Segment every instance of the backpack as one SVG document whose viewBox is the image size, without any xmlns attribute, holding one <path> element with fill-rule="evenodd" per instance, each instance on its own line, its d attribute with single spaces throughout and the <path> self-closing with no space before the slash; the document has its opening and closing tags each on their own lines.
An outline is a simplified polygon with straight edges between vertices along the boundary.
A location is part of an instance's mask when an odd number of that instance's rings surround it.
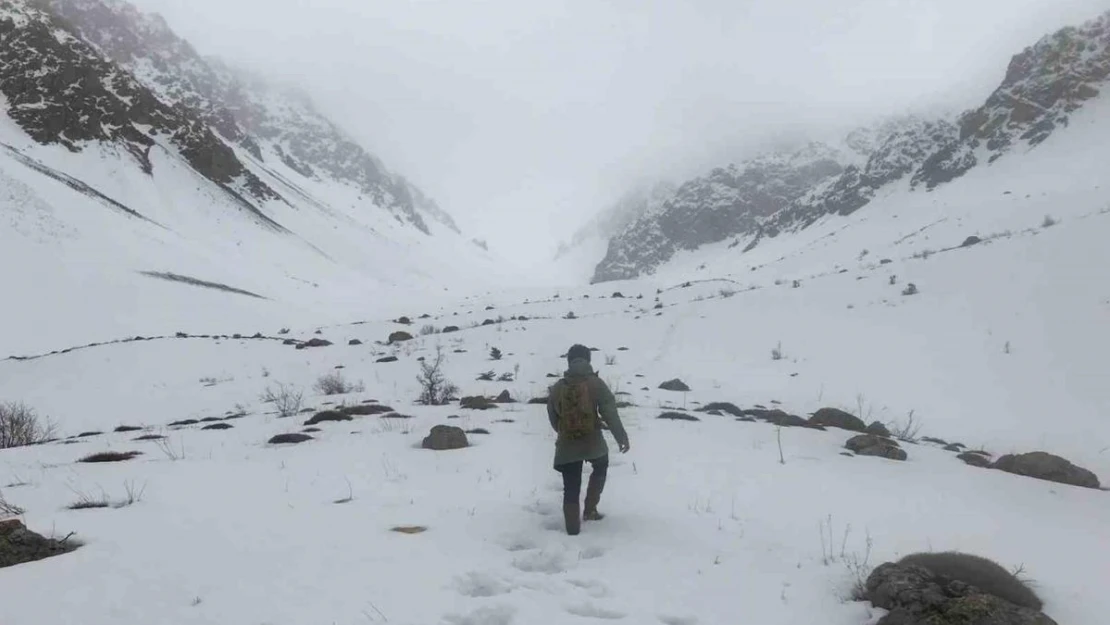
<svg viewBox="0 0 1110 625">
<path fill-rule="evenodd" d="M 586 377 L 564 378 L 563 383 L 558 386 L 558 394 L 556 398 L 555 407 L 558 418 L 558 432 L 561 438 L 572 440 L 582 438 L 591 434 L 595 431 L 599 417 L 590 392 L 590 379 Z"/>
</svg>

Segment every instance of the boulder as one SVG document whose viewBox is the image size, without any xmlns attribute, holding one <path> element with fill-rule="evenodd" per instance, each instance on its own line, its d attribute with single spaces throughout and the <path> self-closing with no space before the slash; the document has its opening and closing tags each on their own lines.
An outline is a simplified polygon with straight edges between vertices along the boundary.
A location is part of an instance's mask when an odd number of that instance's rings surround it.
<svg viewBox="0 0 1110 625">
<path fill-rule="evenodd" d="M 389 344 L 411 340 L 415 337 L 409 333 L 404 331 L 397 331 L 390 333 L 388 339 Z"/>
<path fill-rule="evenodd" d="M 361 340 L 357 339 L 350 339 L 348 343 L 349 346 L 356 346 L 361 345 L 363 344 Z"/>
<path fill-rule="evenodd" d="M 888 611 L 876 625 L 1057 625 L 1055 621 L 1035 609 L 1020 606 L 994 595 L 988 594 L 967 583 L 936 574 L 923 566 L 888 562 L 876 567 L 865 582 L 865 598 L 875 605 Z"/>
<path fill-rule="evenodd" d="M 465 409 L 482 410 L 487 410 L 496 407 L 496 403 L 484 396 L 468 396 L 460 399 L 460 407 Z"/>
<path fill-rule="evenodd" d="M 305 342 L 297 345 L 297 349 L 331 346 L 333 343 L 325 339 L 317 338 L 313 338 Z"/>
<path fill-rule="evenodd" d="M 379 363 L 384 363 L 397 362 L 398 358 L 395 356 L 387 356 L 379 358 L 374 362 Z"/>
<path fill-rule="evenodd" d="M 712 402 L 696 409 L 697 411 L 710 413 L 717 412 L 724 412 L 736 417 L 743 416 L 746 414 L 739 407 L 729 402 Z"/>
<path fill-rule="evenodd" d="M 868 434 L 862 434 L 849 439 L 845 444 L 846 448 L 862 456 L 873 456 L 902 461 L 906 460 L 908 456 L 906 452 L 899 447 L 898 443 L 891 439 Z"/>
<path fill-rule="evenodd" d="M 973 235 L 966 238 L 962 244 L 961 243 L 961 247 L 969 247 L 978 244 L 982 242 L 981 238 Z"/>
<path fill-rule="evenodd" d="M 0 521 L 0 568 L 8 567 L 39 560 L 63 554 L 74 550 L 78 545 L 69 544 L 64 540 L 49 539 L 27 529 L 20 519 L 5 519 Z"/>
<path fill-rule="evenodd" d="M 374 403 L 370 404 L 364 404 L 352 406 L 339 407 L 338 411 L 344 415 L 357 415 L 362 416 L 388 413 L 395 411 L 392 407 L 381 404 Z"/>
<path fill-rule="evenodd" d="M 876 421 L 870 424 L 866 429 L 866 433 L 882 437 L 889 438 L 891 437 L 891 433 L 887 427 L 882 422 Z"/>
<path fill-rule="evenodd" d="M 511 396 L 510 392 L 506 389 L 499 394 L 495 400 L 498 403 L 515 403 L 515 400 Z"/>
<path fill-rule="evenodd" d="M 659 385 L 659 388 L 663 390 L 679 392 L 686 392 L 691 390 L 689 386 L 679 379 L 678 378 L 666 381 Z"/>
<path fill-rule="evenodd" d="M 672 412 L 665 412 L 659 415 L 656 419 L 682 421 L 700 421 L 699 417 L 683 413 L 670 411 Z"/>
<path fill-rule="evenodd" d="M 326 410 L 317 413 L 312 417 L 305 421 L 302 425 L 309 426 L 316 425 L 323 422 L 350 421 L 354 418 L 340 411 Z"/>
<path fill-rule="evenodd" d="M 989 458 L 979 454 L 970 452 L 967 452 L 958 454 L 957 458 L 969 465 L 978 467 L 987 468 L 991 467 L 991 462 Z"/>
<path fill-rule="evenodd" d="M 425 449 L 438 450 L 452 450 L 465 448 L 469 446 L 466 434 L 462 428 L 444 425 L 436 425 L 431 430 L 429 435 L 423 439 L 422 446 Z"/>
<path fill-rule="evenodd" d="M 822 408 L 814 413 L 809 420 L 810 423 L 828 427 L 834 427 L 862 433 L 867 431 L 867 426 L 862 420 L 855 416 L 842 410 L 834 408 Z"/>
<path fill-rule="evenodd" d="M 1093 472 L 1075 465 L 1061 457 L 1044 452 L 1033 452 L 1029 453 L 1003 456 L 993 463 L 992 468 L 1016 474 L 1054 482 L 1089 488 L 1097 489 L 1101 486 L 1099 480 Z"/>
<path fill-rule="evenodd" d="M 453 333 L 459 331 L 459 327 L 454 325 L 449 325 L 444 327 L 441 331 L 441 333 Z"/>
</svg>

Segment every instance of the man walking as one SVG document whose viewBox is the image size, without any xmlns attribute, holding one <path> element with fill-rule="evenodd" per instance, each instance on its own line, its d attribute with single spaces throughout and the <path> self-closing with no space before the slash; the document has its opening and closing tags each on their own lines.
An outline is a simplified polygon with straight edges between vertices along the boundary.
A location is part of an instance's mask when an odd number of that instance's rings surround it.
<svg viewBox="0 0 1110 625">
<path fill-rule="evenodd" d="M 563 507 L 567 534 L 576 535 L 580 532 L 580 520 L 593 521 L 604 517 L 597 509 L 606 480 L 609 461 L 608 448 L 602 433 L 601 422 L 612 432 L 621 453 L 626 453 L 630 447 L 627 434 L 619 417 L 613 393 L 594 371 L 590 363 L 592 352 L 586 347 L 577 343 L 567 351 L 568 366 L 563 378 L 551 386 L 547 406 L 549 420 L 557 435 L 554 468 L 563 475 L 564 497 Z M 585 497 L 585 509 L 580 513 L 580 499 L 584 462 L 589 462 L 592 468 Z"/>
</svg>

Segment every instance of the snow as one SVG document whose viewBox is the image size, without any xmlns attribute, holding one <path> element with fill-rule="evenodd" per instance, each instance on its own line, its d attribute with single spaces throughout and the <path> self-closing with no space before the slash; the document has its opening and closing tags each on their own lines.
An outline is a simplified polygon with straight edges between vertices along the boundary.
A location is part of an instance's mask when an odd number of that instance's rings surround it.
<svg viewBox="0 0 1110 625">
<path fill-rule="evenodd" d="M 82 540 L 74 553 L 0 570 L 0 620 L 4 625 L 298 623 L 496 625 L 598 621 L 699 625 L 731 623 L 874 625 L 883 611 L 849 598 L 858 573 L 916 550 L 966 550 L 1025 571 L 1059 624 L 1102 625 L 1110 607 L 1103 580 L 1110 553 L 1110 494 L 967 466 L 937 444 L 902 442 L 908 461 L 843 456 L 850 431 L 771 427 L 691 410 L 712 400 L 780 408 L 801 416 L 832 405 L 899 428 L 912 416 L 920 432 L 999 454 L 1033 451 L 1058 453 L 1110 482 L 1109 285 L 1110 194 L 1103 186 L 1110 98 L 1100 98 L 1035 149 L 1017 149 L 930 193 L 901 182 L 849 217 L 829 216 L 807 229 L 730 247 L 730 242 L 681 253 L 650 278 L 597 285 L 565 284 L 597 240 L 572 250 L 547 281 L 521 275 L 438 222 L 429 237 L 375 206 L 351 186 L 299 177 L 269 152 L 261 164 L 240 150 L 241 159 L 285 198 L 261 209 L 291 233 L 271 231 L 187 166 L 161 136 L 151 153 L 154 175 L 141 174 L 128 154 L 91 145 L 79 153 L 36 144 L 0 114 L 0 141 L 57 171 L 71 175 L 156 223 L 145 221 L 36 172 L 0 148 L 0 289 L 10 301 L 0 314 L 0 354 L 43 357 L 0 360 L 0 401 L 22 401 L 58 423 L 61 435 L 104 433 L 0 452 L 0 492 L 33 531 Z M 621 410 L 633 449 L 614 455 L 602 508 L 609 516 L 572 538 L 562 530 L 559 477 L 551 467 L 553 439 L 543 405 L 505 404 L 486 412 L 416 405 L 419 360 L 445 348 L 445 373 L 467 395 L 509 392 L 520 401 L 543 396 L 573 342 L 592 344 L 598 373 L 632 406 Z M 303 390 L 312 410 L 378 400 L 413 418 L 326 423 L 302 446 L 268 446 L 273 434 L 299 431 L 308 414 L 279 419 L 259 395 L 282 382 Z M 462 451 L 421 450 L 421 437 L 439 423 L 490 430 Z M 264 299 L 150 278 L 140 271 L 173 272 L 259 293 Z M 336 371 L 365 390 L 329 398 L 312 390 L 318 377 Z M 326 338 L 334 345 L 298 350 L 277 340 L 225 338 L 257 332 L 269 337 Z M 85 495 L 123 503 L 128 489 L 142 495 L 132 504 L 86 511 L 67 508 Z M 84 464 L 78 458 L 103 450 L 144 452 L 126 463 Z M 167 425 L 182 419 L 219 419 L 243 410 L 226 431 Z M 657 385 L 677 376 L 693 387 L 689 393 L 662 392 Z M 687 409 L 698 422 L 659 421 L 660 411 Z M 511 382 L 478 382 L 486 370 L 515 374 Z M 385 339 L 400 328 L 420 336 L 391 346 Z M 132 440 L 149 433 L 168 435 L 168 446 Z M 422 334 L 423 326 L 460 326 L 460 332 Z M 408 524 L 428 528 L 412 535 L 389 531 Z M 82 347 L 137 335 L 157 338 Z M 142 432 L 114 433 L 120 424 L 144 427 Z M 178 331 L 224 338 L 172 338 Z M 960 248 L 970 234 L 985 241 Z"/>
</svg>

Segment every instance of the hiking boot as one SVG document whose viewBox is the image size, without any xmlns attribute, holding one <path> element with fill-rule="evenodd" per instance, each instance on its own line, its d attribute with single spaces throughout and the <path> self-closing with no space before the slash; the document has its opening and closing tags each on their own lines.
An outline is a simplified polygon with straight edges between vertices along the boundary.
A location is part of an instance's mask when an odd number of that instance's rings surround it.
<svg viewBox="0 0 1110 625">
<path fill-rule="evenodd" d="M 599 503 L 606 479 L 605 474 L 593 473 L 590 477 L 585 498 L 585 511 L 582 518 L 587 521 L 594 521 L 603 519 L 604 515 L 598 512 L 597 507 Z"/>
<path fill-rule="evenodd" d="M 574 503 L 564 503 L 563 508 L 567 534 L 569 535 L 576 535 L 580 533 L 580 505 L 576 502 Z"/>
</svg>

